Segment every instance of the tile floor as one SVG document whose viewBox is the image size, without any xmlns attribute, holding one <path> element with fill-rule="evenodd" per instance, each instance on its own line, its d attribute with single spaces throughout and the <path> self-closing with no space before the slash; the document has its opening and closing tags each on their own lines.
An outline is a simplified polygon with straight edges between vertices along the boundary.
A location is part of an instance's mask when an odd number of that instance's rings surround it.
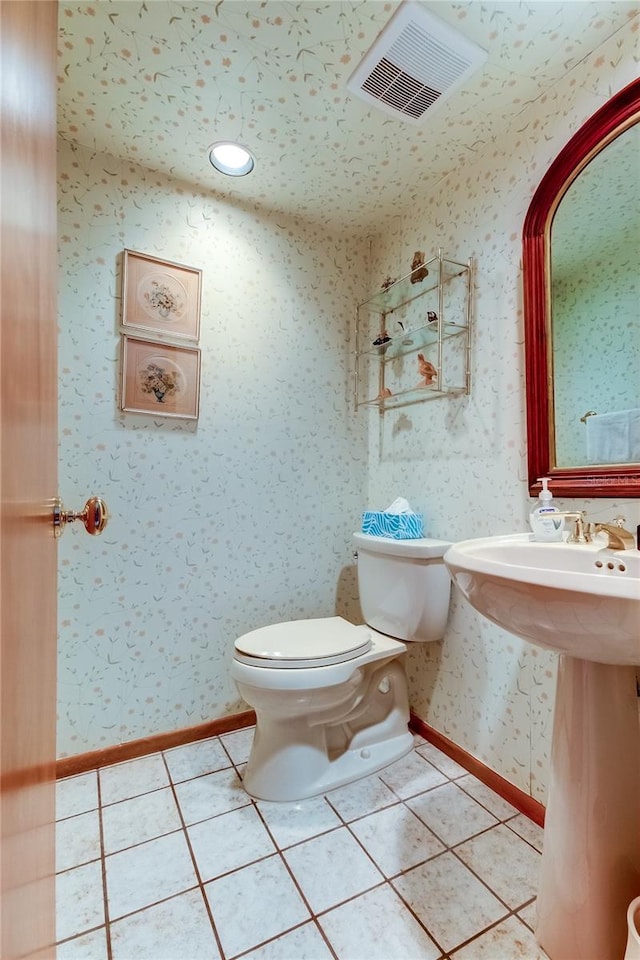
<svg viewBox="0 0 640 960">
<path fill-rule="evenodd" d="M 241 778 L 253 731 L 248 728 L 58 782 L 57 868 L 59 960 L 336 960 L 545 960 L 531 930 L 543 831 L 432 745 L 416 736 L 413 752 L 377 774 L 314 799 L 288 804 L 253 801 L 242 791 Z"/>
</svg>

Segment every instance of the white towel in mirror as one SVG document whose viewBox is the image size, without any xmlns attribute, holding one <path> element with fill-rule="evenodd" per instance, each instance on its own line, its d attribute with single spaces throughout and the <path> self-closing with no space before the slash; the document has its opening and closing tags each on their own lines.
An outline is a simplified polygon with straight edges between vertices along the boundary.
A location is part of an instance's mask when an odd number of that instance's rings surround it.
<svg viewBox="0 0 640 960">
<path fill-rule="evenodd" d="M 640 462 L 640 408 L 589 416 L 586 421 L 586 438 L 587 462 L 591 464 L 607 464 Z"/>
</svg>

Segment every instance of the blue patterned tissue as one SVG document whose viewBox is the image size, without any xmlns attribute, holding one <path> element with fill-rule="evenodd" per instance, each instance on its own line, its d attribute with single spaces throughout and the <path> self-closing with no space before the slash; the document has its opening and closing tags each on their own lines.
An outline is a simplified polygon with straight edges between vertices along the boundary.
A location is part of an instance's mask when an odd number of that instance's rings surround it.
<svg viewBox="0 0 640 960">
<path fill-rule="evenodd" d="M 365 511 L 362 516 L 362 532 L 366 534 L 400 540 L 405 539 L 415 539 L 422 538 L 424 534 L 424 515 L 415 513 L 391 513 L 379 511 Z"/>
</svg>

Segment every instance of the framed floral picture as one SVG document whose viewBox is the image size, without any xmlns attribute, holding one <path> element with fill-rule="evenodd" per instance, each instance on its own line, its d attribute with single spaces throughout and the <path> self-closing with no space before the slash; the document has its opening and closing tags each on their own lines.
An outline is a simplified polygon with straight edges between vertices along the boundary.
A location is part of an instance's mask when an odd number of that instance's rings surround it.
<svg viewBox="0 0 640 960">
<path fill-rule="evenodd" d="M 130 328 L 146 331 L 158 337 L 171 337 L 195 341 L 199 339 L 202 270 L 159 259 L 138 252 L 124 249 L 122 280 L 122 327 L 125 331 Z"/>
<path fill-rule="evenodd" d="M 199 410 L 200 366 L 200 348 L 175 345 L 123 335 L 121 357 L 122 369 L 121 392 L 121 410 L 128 412 L 187 419 L 197 419 Z"/>
</svg>

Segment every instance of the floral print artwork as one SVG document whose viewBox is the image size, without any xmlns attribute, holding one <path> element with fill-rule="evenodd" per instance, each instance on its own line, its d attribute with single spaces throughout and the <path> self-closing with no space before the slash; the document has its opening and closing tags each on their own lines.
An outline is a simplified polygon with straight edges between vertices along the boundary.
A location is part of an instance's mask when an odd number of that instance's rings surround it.
<svg viewBox="0 0 640 960">
<path fill-rule="evenodd" d="M 160 362 L 150 362 L 138 372 L 138 387 L 144 393 L 154 396 L 158 403 L 164 403 L 166 398 L 170 398 L 179 393 L 182 387 L 178 371 L 169 369 L 167 365 Z"/>
<path fill-rule="evenodd" d="M 138 299 L 146 313 L 153 318 L 165 320 L 173 320 L 180 319 L 184 312 L 187 300 L 187 294 L 179 280 L 168 275 L 150 275 L 143 278 L 139 284 Z"/>
</svg>

